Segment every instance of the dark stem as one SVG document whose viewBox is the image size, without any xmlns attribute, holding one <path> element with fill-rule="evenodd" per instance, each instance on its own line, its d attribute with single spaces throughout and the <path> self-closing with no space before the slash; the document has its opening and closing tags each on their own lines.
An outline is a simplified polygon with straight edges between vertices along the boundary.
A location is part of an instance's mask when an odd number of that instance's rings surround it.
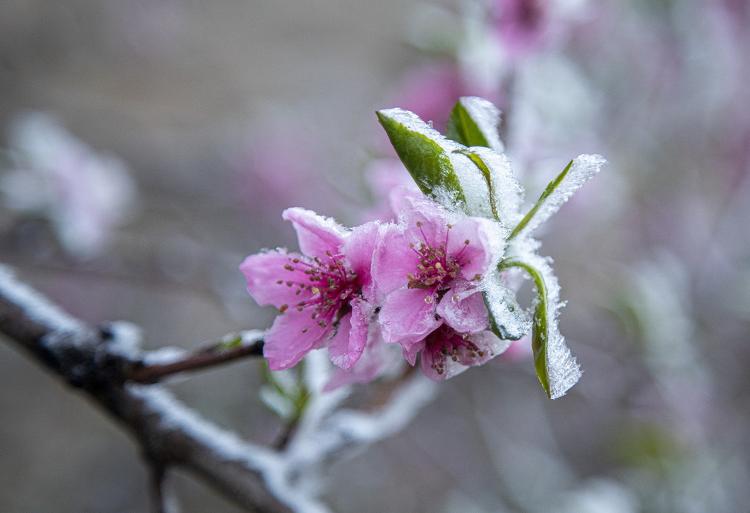
<svg viewBox="0 0 750 513">
<path fill-rule="evenodd" d="M 155 364 L 141 363 L 133 367 L 126 379 L 133 382 L 149 384 L 156 383 L 167 377 L 180 373 L 201 370 L 217 366 L 235 360 L 244 358 L 261 357 L 263 353 L 263 340 L 259 338 L 249 341 L 242 341 L 240 336 L 239 345 L 227 347 L 227 342 L 215 343 L 207 347 L 193 351 L 178 359 L 169 363 Z"/>
</svg>

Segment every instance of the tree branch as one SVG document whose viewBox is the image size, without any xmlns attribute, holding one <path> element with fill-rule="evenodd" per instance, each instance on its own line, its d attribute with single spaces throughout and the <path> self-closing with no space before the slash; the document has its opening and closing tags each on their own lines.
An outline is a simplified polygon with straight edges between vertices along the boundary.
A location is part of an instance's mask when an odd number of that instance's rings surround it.
<svg viewBox="0 0 750 513">
<path fill-rule="evenodd" d="M 127 379 L 137 364 L 128 348 L 124 348 L 116 336 L 111 338 L 63 312 L 34 291 L 16 280 L 6 269 L 0 267 L 0 331 L 32 357 L 73 386 L 79 388 L 140 443 L 147 459 L 168 466 L 179 466 L 194 474 L 238 505 L 250 511 L 269 513 L 287 513 L 293 511 L 272 492 L 265 478 L 275 463 L 266 449 L 254 446 L 202 418 L 175 400 L 167 391 L 158 387 L 127 384 Z"/>
<path fill-rule="evenodd" d="M 225 336 L 221 341 L 196 350 L 189 352 L 174 348 L 166 348 L 145 354 L 141 362 L 134 367 L 127 377 L 130 381 L 149 384 L 158 382 L 166 377 L 180 373 L 205 369 L 239 359 L 251 357 L 260 357 L 263 353 L 263 331 L 247 331 L 242 333 Z"/>
</svg>

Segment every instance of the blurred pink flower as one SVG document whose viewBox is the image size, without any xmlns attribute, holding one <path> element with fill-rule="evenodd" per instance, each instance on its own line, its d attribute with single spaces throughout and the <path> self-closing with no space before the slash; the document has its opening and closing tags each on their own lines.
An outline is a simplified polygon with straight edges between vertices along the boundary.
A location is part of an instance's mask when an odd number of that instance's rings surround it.
<svg viewBox="0 0 750 513">
<path fill-rule="evenodd" d="M 320 159 L 319 141 L 302 131 L 295 129 L 291 123 L 269 128 L 261 136 L 254 138 L 251 146 L 241 157 L 235 165 L 237 172 L 237 182 L 236 193 L 244 207 L 254 215 L 282 208 L 287 205 L 294 204 L 313 209 L 330 208 L 341 201 L 316 164 Z"/>
<path fill-rule="evenodd" d="M 54 117 L 41 113 L 30 113 L 19 118 L 11 127 L 10 141 L 12 153 L 16 158 L 16 168 L 2 177 L 0 188 L 7 206 L 15 210 L 40 214 L 49 218 L 62 245 L 71 254 L 78 257 L 92 257 L 107 245 L 113 229 L 127 221 L 134 208 L 136 197 L 136 187 L 124 163 L 110 155 L 97 153 L 73 136 Z"/>
<path fill-rule="evenodd" d="M 372 161 L 365 171 L 365 178 L 372 192 L 375 202 L 374 207 L 365 213 L 364 220 L 393 220 L 397 215 L 395 207 L 400 197 L 406 194 L 420 194 L 419 189 L 399 159 L 383 158 Z"/>
<path fill-rule="evenodd" d="M 549 31 L 550 6 L 551 0 L 494 0 L 493 7 L 496 31 L 501 43 L 508 55 L 512 58 L 522 56 L 539 47 L 543 42 Z"/>
<path fill-rule="evenodd" d="M 405 109 L 413 112 L 423 119 L 432 122 L 438 131 L 444 131 L 451 111 L 457 100 L 462 96 L 480 96 L 494 102 L 499 100 L 497 91 L 488 89 L 475 84 L 471 78 L 464 76 L 460 66 L 453 62 L 441 62 L 425 66 L 414 71 L 407 75 L 396 96 L 394 104 L 400 105 Z"/>
<path fill-rule="evenodd" d="M 368 223 L 349 231 L 332 220 L 300 208 L 290 208 L 283 212 L 283 219 L 293 222 L 302 254 L 280 250 L 268 251 L 247 257 L 240 267 L 246 279 L 249 293 L 260 305 L 273 305 L 281 311 L 265 338 L 264 354 L 272 370 L 279 370 L 294 366 L 312 349 L 327 345 L 332 362 L 343 369 L 350 369 L 359 359 L 367 344 L 372 307 L 368 304 L 372 288 L 370 266 L 380 224 Z"/>
</svg>

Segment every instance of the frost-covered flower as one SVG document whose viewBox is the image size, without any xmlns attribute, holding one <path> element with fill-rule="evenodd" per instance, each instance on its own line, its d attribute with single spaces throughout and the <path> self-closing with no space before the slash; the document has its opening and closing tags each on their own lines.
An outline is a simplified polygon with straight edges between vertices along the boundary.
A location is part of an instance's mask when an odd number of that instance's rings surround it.
<svg viewBox="0 0 750 513">
<path fill-rule="evenodd" d="M 423 348 L 421 352 L 421 368 L 424 374 L 435 380 L 441 380 L 448 379 L 462 372 L 472 366 L 481 365 L 498 355 L 505 352 L 510 345 L 510 341 L 500 339 L 489 330 L 485 330 L 469 334 L 463 334 L 459 333 L 447 324 L 443 324 L 425 338 Z"/>
<path fill-rule="evenodd" d="M 1 178 L 0 187 L 6 206 L 15 210 L 40 214 L 49 218 L 63 246 L 72 254 L 81 257 L 93 256 L 105 246 L 113 229 L 126 221 L 133 209 L 136 193 L 135 185 L 125 165 L 116 157 L 97 153 L 70 134 L 54 117 L 40 113 L 31 113 L 20 118 L 12 125 L 10 135 L 11 153 L 15 160 L 15 168 Z"/>
<path fill-rule="evenodd" d="M 264 354 L 272 370 L 279 370 L 294 366 L 312 349 L 327 346 L 332 362 L 343 369 L 351 369 L 359 359 L 367 344 L 372 306 L 367 302 L 372 296 L 371 261 L 380 225 L 372 221 L 349 231 L 334 221 L 301 208 L 291 208 L 284 211 L 283 219 L 291 221 L 297 233 L 301 253 L 290 253 L 281 249 L 267 251 L 247 257 L 240 267 L 246 279 L 249 293 L 260 305 L 274 305 L 281 313 L 265 336 Z"/>
<path fill-rule="evenodd" d="M 454 354 L 454 350 L 461 352 L 461 361 L 466 365 L 471 361 L 484 361 L 486 343 L 481 350 L 467 338 L 465 344 L 458 344 L 456 337 L 483 332 L 489 328 L 488 314 L 481 293 L 481 280 L 495 268 L 502 254 L 504 242 L 500 225 L 488 219 L 451 213 L 425 197 L 405 196 L 402 205 L 401 224 L 387 227 L 375 250 L 372 269 L 376 293 L 382 304 L 379 320 L 385 342 L 398 343 L 403 347 L 405 358 L 413 365 L 419 352 L 429 347 L 427 359 L 434 364 L 435 373 L 429 375 L 448 377 L 437 353 Z M 444 329 L 431 338 L 427 337 L 444 324 L 448 325 L 455 336 Z"/>
</svg>

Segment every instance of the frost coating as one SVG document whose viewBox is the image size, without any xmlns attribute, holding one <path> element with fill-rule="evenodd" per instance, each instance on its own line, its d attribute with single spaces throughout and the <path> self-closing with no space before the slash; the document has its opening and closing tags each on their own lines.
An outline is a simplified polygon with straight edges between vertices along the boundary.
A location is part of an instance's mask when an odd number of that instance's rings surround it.
<svg viewBox="0 0 750 513">
<path fill-rule="evenodd" d="M 478 127 L 489 144 L 489 147 L 497 153 L 502 153 L 504 150 L 504 145 L 501 140 L 499 134 L 498 129 L 501 119 L 501 113 L 499 109 L 488 100 L 478 97 L 473 96 L 460 98 L 459 102 L 469 114 L 476 123 Z"/>
<path fill-rule="evenodd" d="M 558 314 L 563 305 L 560 299 L 560 288 L 557 280 L 550 265 L 550 259 L 528 252 L 521 257 L 522 262 L 536 269 L 541 276 L 546 293 L 546 314 L 547 326 L 545 359 L 549 388 L 548 392 L 551 399 L 562 397 L 580 378 L 582 374 L 580 367 L 566 344 L 563 336 L 559 331 L 557 319 Z"/>
<path fill-rule="evenodd" d="M 483 286 L 488 309 L 489 309 L 496 328 L 502 338 L 512 340 L 517 340 L 527 334 L 531 328 L 531 321 L 526 313 L 517 303 L 513 292 L 502 284 L 499 273 L 495 272 L 486 280 Z"/>
<path fill-rule="evenodd" d="M 511 228 L 517 225 L 521 218 L 520 212 L 523 201 L 523 189 L 513 173 L 510 162 L 505 154 L 501 154 L 484 147 L 472 147 L 467 150 L 482 162 L 489 172 L 489 183 L 491 198 L 500 221 L 509 233 Z"/>
<path fill-rule="evenodd" d="M 454 152 L 450 154 L 450 160 L 458 177 L 462 189 L 464 194 L 465 204 L 464 212 L 469 215 L 489 218 L 493 217 L 489 199 L 490 197 L 490 191 L 487 182 L 469 158 L 461 153 Z M 455 209 L 455 202 L 452 207 Z"/>
<path fill-rule="evenodd" d="M 131 360 L 137 360 L 141 352 L 140 348 L 142 337 L 141 328 L 132 323 L 124 321 L 117 321 L 109 324 L 109 330 L 111 333 L 111 340 L 109 343 L 109 351 Z"/>
<path fill-rule="evenodd" d="M 591 178 L 600 171 L 606 161 L 601 155 L 580 155 L 554 180 L 547 187 L 536 204 L 521 222 L 511 235 L 511 238 L 517 236 L 528 236 L 540 225 L 552 216 L 572 195 L 578 189 Z"/>
<path fill-rule="evenodd" d="M 128 390 L 143 401 L 146 407 L 157 417 L 162 428 L 178 430 L 195 439 L 225 460 L 236 462 L 248 469 L 259 472 L 275 496 L 297 512 L 329 513 L 328 509 L 315 499 L 309 491 L 299 489 L 290 482 L 289 476 L 292 469 L 283 456 L 263 447 L 247 442 L 232 432 L 223 429 L 207 420 L 184 405 L 165 389 L 154 385 L 143 386 L 130 384 Z"/>
<path fill-rule="evenodd" d="M 31 318 L 43 324 L 54 327 L 57 332 L 84 332 L 84 326 L 78 321 L 60 309 L 30 287 L 17 280 L 11 270 L 4 265 L 0 265 L 0 294 L 16 305 L 23 305 L 26 314 Z"/>
</svg>

